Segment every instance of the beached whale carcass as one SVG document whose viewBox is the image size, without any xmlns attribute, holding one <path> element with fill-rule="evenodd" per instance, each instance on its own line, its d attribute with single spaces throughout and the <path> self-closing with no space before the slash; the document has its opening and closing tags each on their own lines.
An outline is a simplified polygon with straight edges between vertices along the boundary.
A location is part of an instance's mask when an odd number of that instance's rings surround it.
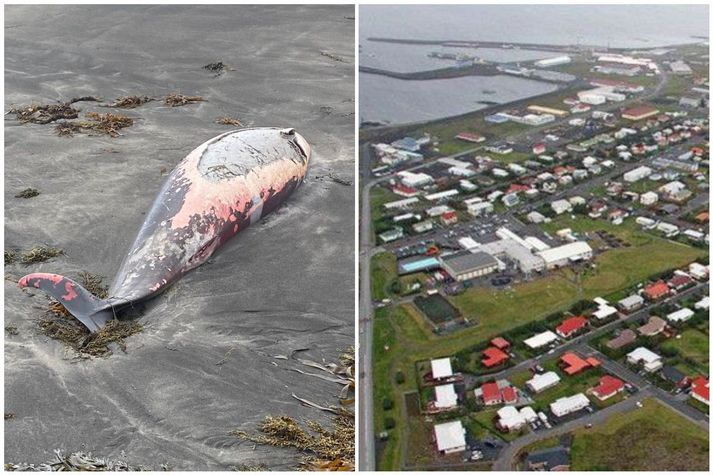
<svg viewBox="0 0 713 475">
<path fill-rule="evenodd" d="M 306 140 L 292 128 L 248 128 L 226 133 L 209 140 L 195 149 L 178 164 L 160 190 L 114 280 L 107 299 L 99 299 L 75 282 L 61 275 L 44 273 L 30 274 L 20 279 L 19 286 L 37 288 L 51 295 L 93 333 L 127 307 L 155 296 L 192 269 L 204 263 L 219 247 L 233 236 L 275 209 L 303 182 L 312 151 Z"/>
</svg>

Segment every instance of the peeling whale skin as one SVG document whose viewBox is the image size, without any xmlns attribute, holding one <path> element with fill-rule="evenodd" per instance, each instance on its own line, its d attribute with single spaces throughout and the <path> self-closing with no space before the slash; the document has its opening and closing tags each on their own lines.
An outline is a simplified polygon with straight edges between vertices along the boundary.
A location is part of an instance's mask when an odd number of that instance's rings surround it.
<svg viewBox="0 0 713 475">
<path fill-rule="evenodd" d="M 312 151 L 306 140 L 293 129 L 267 128 L 247 128 L 225 133 L 203 143 L 184 158 L 171 173 L 159 192 L 113 282 L 107 299 L 99 299 L 70 279 L 57 274 L 35 273 L 21 278 L 18 286 L 41 289 L 56 299 L 92 332 L 96 331 L 123 309 L 156 296 L 189 271 L 205 262 L 222 245 L 232 237 L 274 210 L 292 194 L 304 180 Z"/>
</svg>

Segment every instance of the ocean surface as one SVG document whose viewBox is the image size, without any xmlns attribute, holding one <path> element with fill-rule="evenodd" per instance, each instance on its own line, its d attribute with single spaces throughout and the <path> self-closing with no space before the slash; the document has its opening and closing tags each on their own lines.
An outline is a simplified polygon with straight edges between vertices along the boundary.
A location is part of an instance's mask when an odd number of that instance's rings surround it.
<svg viewBox="0 0 713 475">
<path fill-rule="evenodd" d="M 450 66 L 452 62 L 427 56 L 429 52 L 450 50 L 438 46 L 393 44 L 369 41 L 368 37 L 379 37 L 430 40 L 470 40 L 537 43 L 566 45 L 573 44 L 636 48 L 649 48 L 700 41 L 708 35 L 708 5 L 453 5 L 447 6 L 425 5 L 364 5 L 359 10 L 360 64 L 398 72 L 412 72 Z M 503 76 L 463 78 L 434 81 L 407 81 L 360 73 L 360 120 L 388 123 L 405 123 L 455 115 L 485 107 L 480 101 L 506 102 L 546 92 L 551 85 Z M 550 52 L 489 49 L 464 50 L 458 47 L 457 52 L 476 55 L 489 61 L 502 62 L 528 61 L 558 55 Z M 488 89 L 496 91 L 483 98 L 482 91 Z"/>
</svg>

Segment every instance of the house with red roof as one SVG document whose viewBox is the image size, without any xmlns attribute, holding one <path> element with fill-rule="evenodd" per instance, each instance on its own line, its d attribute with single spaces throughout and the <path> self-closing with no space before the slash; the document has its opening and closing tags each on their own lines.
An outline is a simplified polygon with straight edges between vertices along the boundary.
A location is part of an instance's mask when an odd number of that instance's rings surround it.
<svg viewBox="0 0 713 475">
<path fill-rule="evenodd" d="M 595 358 L 589 357 L 585 359 L 572 352 L 567 352 L 561 356 L 559 366 L 566 374 L 572 376 L 586 369 L 600 366 L 601 362 Z"/>
<path fill-rule="evenodd" d="M 700 375 L 691 382 L 691 396 L 695 399 L 709 406 L 709 383 L 708 379 Z"/>
<path fill-rule="evenodd" d="M 444 225 L 449 225 L 457 223 L 458 219 L 458 217 L 456 211 L 446 211 L 445 213 L 441 214 L 440 219 L 441 223 Z"/>
<path fill-rule="evenodd" d="M 488 406 L 500 404 L 513 404 L 517 402 L 518 396 L 516 389 L 504 380 L 503 379 L 504 385 L 500 385 L 496 382 L 490 382 L 483 384 L 480 388 L 475 390 L 476 397 L 479 397 L 483 405 Z"/>
<path fill-rule="evenodd" d="M 657 282 L 650 284 L 644 288 L 644 296 L 648 299 L 653 301 L 658 300 L 664 298 L 669 295 L 670 291 L 669 286 L 662 280 L 657 281 Z"/>
<path fill-rule="evenodd" d="M 393 186 L 392 190 L 395 194 L 406 197 L 411 197 L 415 196 L 419 194 L 419 190 L 399 183 Z"/>
<path fill-rule="evenodd" d="M 464 132 L 460 132 L 456 137 L 456 139 L 474 143 L 479 143 L 485 141 L 485 137 L 481 135 L 476 133 Z"/>
<path fill-rule="evenodd" d="M 600 400 L 603 401 L 615 395 L 624 390 L 625 384 L 623 381 L 615 377 L 609 375 L 605 375 L 600 378 L 598 385 L 591 389 L 591 393 Z"/>
<path fill-rule="evenodd" d="M 556 327 L 556 333 L 563 338 L 568 338 L 587 327 L 588 321 L 584 316 L 576 316 L 564 320 L 560 325 Z"/>
<path fill-rule="evenodd" d="M 499 365 L 504 363 L 509 359 L 509 355 L 500 349 L 495 347 L 488 347 L 482 354 L 482 364 L 487 368 L 491 368 Z"/>
<path fill-rule="evenodd" d="M 676 273 L 672 278 L 667 281 L 667 285 L 671 288 L 676 290 L 680 290 L 692 284 L 693 284 L 693 279 L 689 275 L 682 273 Z"/>
<path fill-rule="evenodd" d="M 502 337 L 494 337 L 490 342 L 491 345 L 501 350 L 505 351 L 510 348 L 511 345 L 509 341 Z"/>
<path fill-rule="evenodd" d="M 546 150 L 546 145 L 543 143 L 534 143 L 532 147 L 532 152 L 537 155 L 544 153 Z"/>
<path fill-rule="evenodd" d="M 509 194 L 513 193 L 522 192 L 526 191 L 530 189 L 530 186 L 519 184 L 512 184 L 508 189 L 505 194 Z"/>
</svg>

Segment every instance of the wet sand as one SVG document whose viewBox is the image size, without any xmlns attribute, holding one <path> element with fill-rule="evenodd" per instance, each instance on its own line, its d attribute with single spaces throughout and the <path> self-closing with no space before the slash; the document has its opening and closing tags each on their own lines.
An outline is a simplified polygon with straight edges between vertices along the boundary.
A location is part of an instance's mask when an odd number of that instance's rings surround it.
<svg viewBox="0 0 713 475">
<path fill-rule="evenodd" d="M 123 113 L 137 120 L 121 137 L 91 136 L 57 137 L 51 125 L 20 124 L 8 115 L 5 122 L 5 247 L 26 249 L 39 243 L 64 248 L 67 254 L 41 264 L 5 266 L 5 324 L 18 326 L 19 336 L 5 335 L 5 410 L 16 418 L 5 422 L 5 462 L 39 463 L 52 458 L 53 450 L 88 451 L 114 459 L 124 451 L 129 462 L 157 468 L 162 462 L 177 470 L 216 470 L 263 463 L 273 469 L 294 467 L 295 452 L 242 442 L 227 433 L 237 428 L 252 432 L 267 414 L 286 414 L 300 419 L 328 419 L 322 412 L 299 405 L 291 393 L 318 403 L 337 404 L 337 385 L 288 370 L 298 363 L 273 358 L 306 347 L 305 358 L 332 361 L 354 342 L 354 187 L 318 177 L 330 174 L 353 181 L 354 163 L 354 23 L 352 6 L 189 6 L 9 6 L 5 8 L 5 109 L 33 102 L 47 103 L 93 94 L 108 102 L 125 94 L 163 96 L 172 92 L 203 96 L 207 101 L 173 109 L 156 101 Z M 203 266 L 189 274 L 151 304 L 141 319 L 147 329 L 127 339 L 128 349 L 103 359 L 75 360 L 59 342 L 40 335 L 36 323 L 48 301 L 42 294 L 18 290 L 15 280 L 28 272 L 56 272 L 72 277 L 84 269 L 112 280 L 166 174 L 194 147 L 231 128 L 213 122 L 221 116 L 238 117 L 245 125 L 294 127 L 312 143 L 313 159 L 306 183 L 277 212 L 237 236 Z M 234 69 L 218 77 L 201 67 L 220 60 Z M 118 112 L 85 102 L 74 105 L 83 111 Z M 28 186 L 42 193 L 28 200 L 13 197 Z M 345 61 L 334 60 L 320 52 L 335 54 Z"/>
</svg>

